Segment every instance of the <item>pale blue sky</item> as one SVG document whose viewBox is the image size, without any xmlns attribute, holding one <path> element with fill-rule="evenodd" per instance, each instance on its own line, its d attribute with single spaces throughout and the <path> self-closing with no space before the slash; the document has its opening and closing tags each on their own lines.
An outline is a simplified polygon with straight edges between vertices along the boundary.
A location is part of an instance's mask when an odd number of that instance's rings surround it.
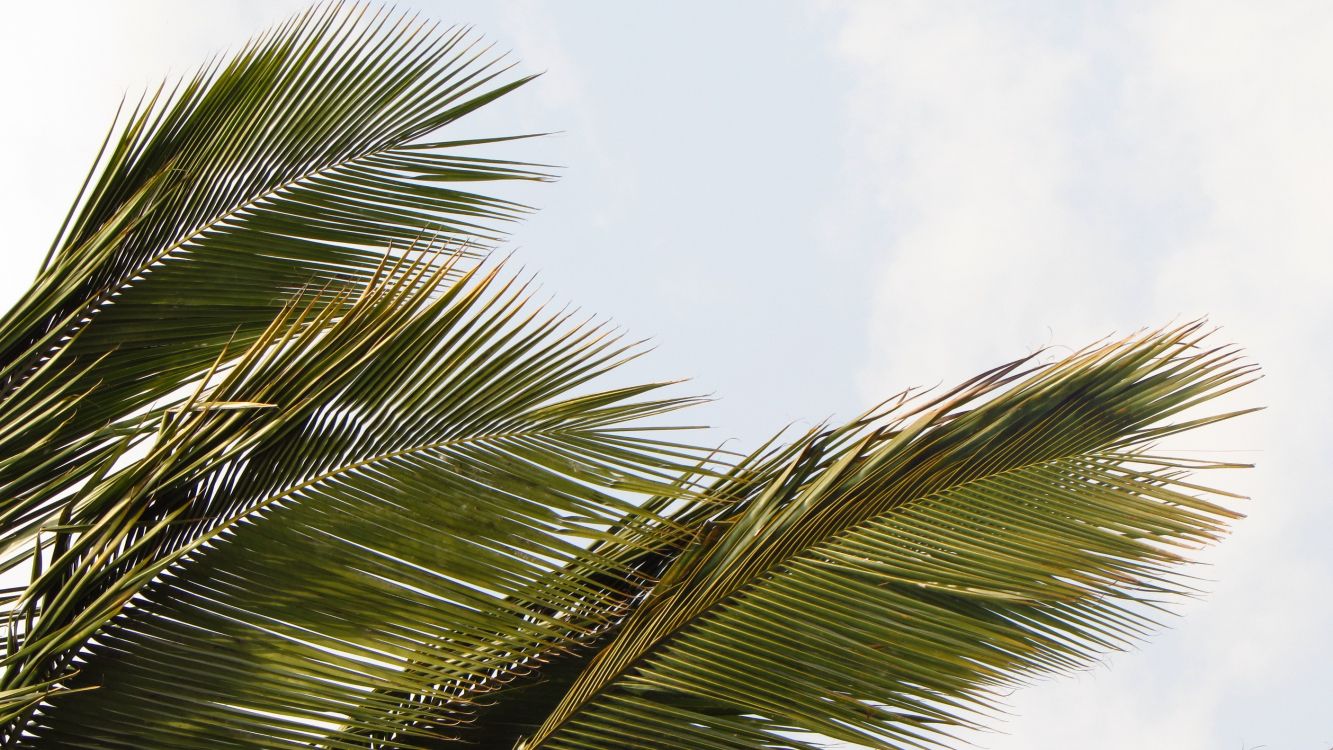
<svg viewBox="0 0 1333 750">
<path fill-rule="evenodd" d="M 787 423 L 847 415 L 903 387 L 957 379 L 1045 344 L 1078 346 L 1105 335 L 1207 313 L 1264 366 L 1268 377 L 1244 398 L 1272 408 L 1247 422 L 1193 438 L 1187 449 L 1236 449 L 1260 468 L 1226 481 L 1254 496 L 1234 537 L 1206 556 L 1212 593 L 1151 643 L 1088 673 L 1017 692 L 1005 734 L 971 738 L 994 749 L 1326 750 L 1332 745 L 1333 567 L 1327 477 L 1333 434 L 1325 341 L 1333 316 L 1333 213 L 1328 204 L 1333 162 L 1333 6 L 1317 3 L 1118 3 L 762 2 L 643 4 L 600 2 L 421 2 L 425 15 L 475 26 L 544 77 L 475 121 L 477 130 L 564 131 L 509 153 L 567 165 L 562 181 L 523 194 L 543 211 L 515 232 L 516 261 L 540 271 L 546 289 L 654 339 L 659 348 L 639 369 L 657 377 L 694 376 L 697 389 L 720 397 L 699 416 L 745 446 Z M 0 125 L 7 152 L 0 208 L 10 241 L 0 293 L 13 300 L 40 258 L 120 95 L 195 64 L 302 6 L 303 2 L 180 3 L 164 2 L 30 4 L 11 10 L 0 36 L 9 116 Z"/>
</svg>

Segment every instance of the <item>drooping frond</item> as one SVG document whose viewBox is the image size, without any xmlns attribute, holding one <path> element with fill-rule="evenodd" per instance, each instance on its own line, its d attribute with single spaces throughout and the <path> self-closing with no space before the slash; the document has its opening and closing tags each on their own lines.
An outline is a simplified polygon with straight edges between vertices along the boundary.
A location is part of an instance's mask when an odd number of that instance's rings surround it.
<svg viewBox="0 0 1333 750">
<path fill-rule="evenodd" d="M 37 527 L 55 525 L 63 501 L 125 448 L 119 442 L 129 434 L 144 439 L 144 410 L 168 406 L 228 348 L 238 352 L 257 339 L 286 304 L 302 295 L 323 304 L 348 297 L 326 291 L 364 288 L 390 247 L 404 247 L 421 239 L 479 248 L 498 235 L 498 226 L 526 212 L 522 206 L 471 189 L 492 180 L 541 180 L 545 176 L 523 165 L 468 154 L 471 148 L 506 138 L 449 141 L 440 130 L 529 80 L 505 77 L 508 67 L 466 29 L 447 29 L 381 8 L 334 3 L 316 7 L 255 39 L 234 54 L 144 98 L 113 132 L 32 288 L 0 324 L 0 492 L 0 547 L 16 551 L 0 567 L 23 563 Z"/>
<path fill-rule="evenodd" d="M 595 654 L 524 748 L 560 750 L 599 748 L 806 748 L 801 731 L 881 749 L 937 746 L 996 701 L 995 689 L 1037 673 L 1067 669 L 1133 639 L 1149 626 L 1145 607 L 1184 590 L 1175 549 L 1212 541 L 1235 515 L 1201 496 L 1208 492 L 1188 481 L 1185 471 L 1221 465 L 1159 457 L 1147 445 L 1161 437 L 1224 417 L 1209 417 L 1172 424 L 1170 418 L 1245 381 L 1252 370 L 1227 349 L 1204 350 L 1197 324 L 1083 352 L 1048 368 L 1022 374 L 1022 362 L 993 371 L 878 429 L 846 428 L 809 441 L 806 450 L 733 514 L 720 518 L 682 555 L 609 643 Z"/>
<path fill-rule="evenodd" d="M 622 360 L 627 350 L 597 326 L 570 324 L 570 316 L 531 310 L 522 287 L 487 293 L 495 275 L 357 305 L 316 339 L 269 342 L 200 404 L 272 404 L 235 419 L 225 459 L 164 481 L 153 497 L 163 513 L 175 513 L 186 533 L 160 535 L 176 561 L 164 570 L 161 554 L 150 557 L 136 576 L 163 571 L 71 664 L 70 693 L 54 697 L 27 728 L 41 747 L 214 747 L 371 746 L 416 747 L 427 738 L 455 736 L 475 704 L 513 675 L 604 629 L 645 584 L 628 563 L 632 550 L 653 550 L 679 535 L 679 527 L 625 495 L 685 496 L 677 480 L 702 458 L 696 452 L 628 429 L 633 423 L 689 402 L 643 398 L 655 385 L 586 392 L 585 386 Z"/>
</svg>

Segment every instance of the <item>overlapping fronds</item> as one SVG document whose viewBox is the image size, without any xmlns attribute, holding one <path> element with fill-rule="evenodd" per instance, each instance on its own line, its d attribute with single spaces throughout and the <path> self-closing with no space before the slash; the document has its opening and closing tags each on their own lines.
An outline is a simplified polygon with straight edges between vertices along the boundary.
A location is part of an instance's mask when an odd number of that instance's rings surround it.
<svg viewBox="0 0 1333 750">
<path fill-rule="evenodd" d="M 789 461 L 817 461 L 822 450 L 810 451 L 812 443 L 831 450 L 838 436 L 813 432 L 799 440 L 784 444 L 779 442 L 780 434 L 745 457 L 727 456 L 729 466 L 713 461 L 706 476 L 687 476 L 683 480 L 695 488 L 691 501 L 682 505 L 669 495 L 652 498 L 646 505 L 649 509 L 672 504 L 678 505 L 668 516 L 684 534 L 664 540 L 661 545 L 648 550 L 623 547 L 612 554 L 634 568 L 638 576 L 654 585 L 688 547 L 694 554 L 738 513 L 769 488 L 788 479 Z M 539 728 L 596 654 L 614 640 L 627 621 L 622 616 L 587 641 L 570 644 L 568 649 L 550 656 L 532 669 L 496 686 L 496 691 L 475 707 L 466 726 L 459 728 L 461 740 L 482 748 L 511 749 Z M 655 587 L 650 585 L 634 596 L 631 609 L 649 599 Z"/>
<path fill-rule="evenodd" d="M 0 323 L 0 573 L 27 579 L 1 596 L 0 748 L 439 748 L 466 744 L 491 750 L 807 750 L 819 736 L 876 748 L 934 747 L 996 706 L 998 692 L 1033 676 L 1075 668 L 1142 635 L 1161 603 L 1188 591 L 1180 550 L 1214 541 L 1234 515 L 1190 474 L 1233 465 L 1167 457 L 1153 446 L 1161 439 L 1232 415 L 1195 416 L 1196 407 L 1248 381 L 1254 370 L 1227 347 L 1208 348 L 1201 323 L 1132 337 L 1043 366 L 1019 360 L 933 398 L 905 396 L 847 425 L 773 443 L 734 463 L 671 438 L 661 416 L 694 400 L 658 395 L 663 383 L 612 387 L 604 376 L 638 350 L 602 325 L 532 303 L 530 286 L 476 260 L 524 206 L 449 184 L 546 179 L 538 167 L 466 154 L 507 137 L 449 141 L 440 129 L 523 84 L 471 35 L 373 6 L 320 5 L 138 104 L 113 131 L 30 291 Z"/>
<path fill-rule="evenodd" d="M 51 526 L 69 492 L 122 450 L 118 440 L 153 422 L 139 416 L 198 377 L 228 346 L 236 352 L 255 340 L 289 301 L 302 293 L 324 302 L 347 298 L 319 293 L 330 286 L 355 289 L 368 283 L 389 247 L 404 247 L 423 237 L 473 247 L 497 237 L 497 226 L 527 210 L 517 204 L 450 186 L 496 180 L 540 180 L 544 176 L 520 164 L 468 155 L 468 147 L 506 138 L 450 142 L 436 134 L 452 122 L 523 84 L 527 78 L 505 79 L 506 65 L 465 29 L 448 29 L 372 6 L 326 4 L 279 26 L 193 76 L 146 96 L 115 128 L 31 290 L 0 323 L 0 491 L 0 548 L 23 552 L 39 525 Z M 24 554 L 10 554 L 0 564 L 5 569 L 25 562 Z"/>
<path fill-rule="evenodd" d="M 597 326 L 570 324 L 568 315 L 528 310 L 523 287 L 487 294 L 493 274 L 473 284 L 471 274 L 439 294 L 412 274 L 400 274 L 393 293 L 356 304 L 318 338 L 279 340 L 276 331 L 207 398 L 193 405 L 268 405 L 216 413 L 232 423 L 247 420 L 219 461 L 213 440 L 200 443 L 212 464 L 158 484 L 154 503 L 181 520 L 185 546 L 172 550 L 174 563 L 71 666 L 81 672 L 67 688 L 97 687 L 55 698 L 29 728 L 42 746 L 209 747 L 239 742 L 251 747 L 284 747 L 314 741 L 341 748 L 372 740 L 410 748 L 422 737 L 450 736 L 450 725 L 465 721 L 471 705 L 511 673 L 599 631 L 620 614 L 645 581 L 627 562 L 630 550 L 654 550 L 680 535 L 679 527 L 626 498 L 625 492 L 662 497 L 685 496 L 677 480 L 702 458 L 690 449 L 627 431 L 624 424 L 679 407 L 689 400 L 641 398 L 657 385 L 584 393 L 575 391 L 622 360 L 627 350 Z M 161 548 L 142 569 L 163 570 Z"/>
<path fill-rule="evenodd" d="M 1174 550 L 1215 540 L 1233 513 L 1213 503 L 1184 473 L 1221 465 L 1163 458 L 1147 446 L 1160 437 L 1229 416 L 1213 416 L 1172 424 L 1170 418 L 1245 381 L 1253 370 L 1227 349 L 1204 349 L 1196 324 L 1082 352 L 1048 368 L 1021 374 L 1022 361 L 993 371 L 876 429 L 845 428 L 810 440 L 807 451 L 742 508 L 706 528 L 609 644 L 599 650 L 525 748 L 806 748 L 799 731 L 874 747 L 936 746 L 995 702 L 995 689 L 1031 674 L 1067 669 L 1134 639 L 1148 624 L 1146 606 L 1187 589 L 1171 567 L 1182 560 Z"/>
<path fill-rule="evenodd" d="M 305 352 L 306 364 L 285 387 L 297 388 L 308 372 L 331 372 L 361 355 L 312 345 L 330 339 L 325 329 L 392 332 L 401 321 L 386 300 L 421 294 L 412 283 L 436 287 L 500 234 L 499 226 L 526 213 L 524 206 L 471 189 L 489 181 L 547 179 L 524 164 L 472 155 L 473 148 L 518 136 L 448 141 L 444 127 L 525 83 L 467 29 L 449 29 L 380 7 L 328 2 L 290 20 L 172 85 L 150 93 L 118 119 L 30 290 L 0 322 L 0 568 L 11 580 L 26 568 L 31 583 L 6 592 L 0 708 L 12 720 L 44 696 L 91 629 L 122 607 L 151 570 L 250 498 L 228 501 L 199 483 L 201 475 L 221 483 L 218 471 L 257 435 L 254 425 L 295 404 L 218 397 L 218 384 L 276 361 L 265 351 L 292 345 Z M 446 258 L 402 264 L 402 249 L 420 243 L 450 246 Z M 367 352 L 381 344 L 367 337 Z"/>
</svg>

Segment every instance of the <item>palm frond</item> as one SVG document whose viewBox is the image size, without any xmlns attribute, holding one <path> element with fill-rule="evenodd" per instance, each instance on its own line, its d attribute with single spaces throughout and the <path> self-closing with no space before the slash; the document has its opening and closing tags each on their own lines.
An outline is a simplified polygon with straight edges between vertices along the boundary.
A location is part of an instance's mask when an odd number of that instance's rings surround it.
<svg viewBox="0 0 1333 750">
<path fill-rule="evenodd" d="M 485 293 L 496 277 L 470 274 L 440 293 L 413 281 L 406 297 L 393 296 L 337 321 L 316 339 L 280 341 L 274 336 L 200 403 L 196 418 L 245 426 L 202 443 L 209 466 L 195 466 L 186 453 L 178 478 L 167 472 L 153 494 L 159 536 L 155 554 L 117 557 L 112 568 L 122 589 L 162 571 L 69 665 L 80 673 L 63 687 L 98 689 L 53 696 L 27 729 L 44 746 L 205 747 L 238 742 L 250 747 L 353 746 L 368 739 L 410 748 L 467 720 L 471 707 L 511 675 L 606 628 L 644 583 L 624 559 L 626 550 L 652 550 L 680 534 L 679 526 L 629 500 L 632 494 L 685 497 L 677 478 L 702 458 L 692 449 L 626 430 L 626 425 L 689 403 L 689 399 L 643 399 L 656 384 L 579 394 L 629 353 L 600 327 L 569 323 L 570 315 L 531 311 L 522 285 Z M 201 404 L 242 405 L 234 410 L 198 411 Z M 395 325 L 383 326 L 383 310 L 399 311 Z M 180 532 L 159 524 L 175 512 Z M 219 461 L 215 439 L 232 444 Z"/>
<path fill-rule="evenodd" d="M 479 249 L 498 236 L 498 226 L 527 212 L 522 205 L 451 186 L 497 180 L 543 180 L 545 175 L 525 165 L 468 154 L 471 148 L 508 138 L 449 141 L 439 130 L 523 84 L 529 78 L 507 78 L 508 67 L 465 29 L 445 29 L 387 9 L 332 3 L 317 7 L 251 41 L 229 59 L 204 66 L 197 74 L 145 97 L 112 133 L 32 289 L 0 323 L 0 445 L 7 459 L 0 468 L 2 547 L 22 550 L 38 526 L 49 523 L 71 491 L 121 450 L 119 439 L 154 422 L 140 415 L 162 400 L 169 404 L 227 348 L 238 352 L 257 339 L 286 304 L 303 296 L 324 304 L 348 297 L 323 293 L 331 287 L 356 290 L 371 281 L 387 247 L 405 247 L 423 238 Z"/>
<path fill-rule="evenodd" d="M 615 639 L 597 652 L 524 748 L 807 748 L 802 731 L 874 748 L 933 747 L 995 705 L 998 688 L 1040 673 L 1074 668 L 1143 634 L 1160 601 L 1188 591 L 1175 549 L 1214 541 L 1235 514 L 1200 496 L 1209 492 L 1187 481 L 1185 469 L 1212 469 L 1227 465 L 1161 458 L 1145 444 L 1230 415 L 1170 423 L 1170 417 L 1242 384 L 1253 371 L 1229 349 L 1204 349 L 1198 324 L 1085 351 L 1053 366 L 1025 374 L 1021 361 L 983 375 L 941 398 L 868 428 L 856 424 L 808 439 L 801 454 L 744 501 L 739 511 L 714 520 L 621 627 Z"/>
</svg>

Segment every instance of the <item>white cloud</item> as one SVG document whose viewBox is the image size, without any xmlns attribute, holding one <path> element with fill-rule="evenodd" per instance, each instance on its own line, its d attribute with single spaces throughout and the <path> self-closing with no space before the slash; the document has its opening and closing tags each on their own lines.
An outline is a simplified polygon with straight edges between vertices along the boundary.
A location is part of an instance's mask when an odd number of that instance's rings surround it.
<svg viewBox="0 0 1333 750">
<path fill-rule="evenodd" d="M 945 12 L 932 4 L 861 4 L 851 15 L 839 49 L 864 71 L 851 112 L 865 167 L 880 175 L 872 208 L 890 215 L 891 249 L 878 272 L 880 281 L 871 333 L 878 355 L 865 379 L 868 399 L 886 384 L 963 374 L 978 358 L 990 361 L 1045 342 L 1048 322 L 1086 327 L 1085 314 L 1073 301 L 1106 293 L 1080 276 L 1094 248 L 1072 242 L 1079 224 L 1063 190 L 1072 178 L 1074 144 L 1063 133 L 1052 139 L 1049 125 L 1065 121 L 1071 83 L 1080 75 L 1079 60 L 1067 51 L 1045 45 L 1017 19 Z M 909 340 L 914 347 L 908 358 L 900 347 Z"/>
<path fill-rule="evenodd" d="M 847 8 L 837 50 L 857 78 L 857 94 L 848 104 L 850 165 L 870 200 L 843 202 L 889 217 L 876 231 L 882 252 L 863 386 L 869 396 L 907 384 L 954 379 L 1045 342 L 1077 345 L 1104 334 L 1208 313 L 1265 366 L 1267 379 L 1243 399 L 1270 405 L 1269 413 L 1208 434 L 1188 447 L 1257 449 L 1258 470 L 1218 480 L 1256 496 L 1235 537 L 1209 556 L 1213 595 L 1184 607 L 1187 618 L 1143 648 L 1072 680 L 1059 680 L 1017 693 L 1007 734 L 970 737 L 990 748 L 1106 748 L 1325 747 L 1333 737 L 1316 719 L 1326 679 L 1312 663 L 1328 666 L 1333 612 L 1323 593 L 1333 584 L 1333 556 L 1309 529 L 1333 522 L 1320 477 L 1333 432 L 1326 386 L 1331 359 L 1321 347 L 1333 315 L 1333 213 L 1327 206 L 1333 163 L 1333 14 L 1325 4 L 1246 5 L 1181 1 L 1144 6 L 1013 8 L 989 3 L 863 3 Z"/>
</svg>

